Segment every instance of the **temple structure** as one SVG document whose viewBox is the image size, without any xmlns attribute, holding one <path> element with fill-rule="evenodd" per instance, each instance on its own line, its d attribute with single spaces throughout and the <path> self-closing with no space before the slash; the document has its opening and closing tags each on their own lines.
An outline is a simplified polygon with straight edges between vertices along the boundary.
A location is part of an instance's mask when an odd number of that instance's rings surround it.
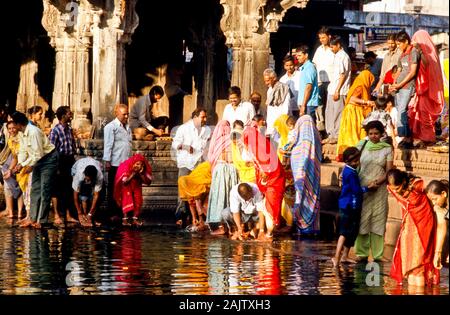
<svg viewBox="0 0 450 315">
<path fill-rule="evenodd" d="M 264 95 L 266 90 L 262 78 L 262 73 L 269 65 L 281 69 L 279 64 L 282 59 L 298 41 L 314 43 L 316 30 L 322 25 L 344 25 L 342 2 L 307 0 L 218 0 L 196 1 L 91 0 L 32 0 L 28 4 L 30 10 L 22 21 L 12 21 L 7 25 L 14 30 L 5 44 L 9 47 L 3 60 L 8 75 L 12 75 L 0 97 L 0 101 L 22 111 L 33 105 L 39 104 L 53 111 L 61 105 L 69 105 L 75 114 L 74 128 L 82 128 L 96 122 L 111 119 L 113 106 L 118 103 L 133 104 L 136 98 L 146 93 L 153 84 L 163 85 L 167 95 L 163 100 L 162 111 L 169 115 L 175 111 L 185 111 L 185 118 L 198 104 L 208 109 L 210 123 L 215 123 L 222 110 L 228 87 L 232 85 L 241 86 L 243 98 L 248 98 L 252 91 L 258 91 Z M 330 12 L 316 13 L 327 6 Z M 361 1 L 343 1 L 358 4 Z M 303 21 L 304 26 L 299 26 L 299 21 Z M 36 18 L 40 14 L 40 24 Z M 19 10 L 20 2 L 15 4 Z M 313 20 L 314 15 L 321 18 Z"/>
</svg>

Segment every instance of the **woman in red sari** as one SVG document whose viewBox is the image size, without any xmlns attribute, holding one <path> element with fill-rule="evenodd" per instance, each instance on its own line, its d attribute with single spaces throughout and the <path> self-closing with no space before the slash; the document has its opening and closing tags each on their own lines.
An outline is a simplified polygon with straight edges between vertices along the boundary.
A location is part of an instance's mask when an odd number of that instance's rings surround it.
<svg viewBox="0 0 450 315">
<path fill-rule="evenodd" d="M 424 30 L 419 30 L 413 35 L 412 40 L 421 53 L 421 60 L 416 79 L 416 94 L 411 100 L 409 104 L 408 114 L 409 118 L 409 123 L 414 139 L 420 139 L 419 147 L 423 147 L 436 141 L 435 132 L 435 123 L 442 112 L 445 100 L 444 97 L 444 88 L 442 71 L 439 58 L 435 47 L 429 34 Z"/>
<path fill-rule="evenodd" d="M 143 202 L 142 188 L 142 184 L 150 185 L 152 178 L 152 169 L 145 157 L 139 154 L 136 154 L 119 165 L 115 179 L 114 188 L 114 198 L 118 205 L 121 206 L 124 214 L 123 221 L 123 225 L 130 225 L 129 220 L 129 213 L 133 211 L 132 224 L 138 226 L 142 225 L 142 221 L 139 218 Z"/>
<path fill-rule="evenodd" d="M 279 225 L 281 214 L 281 207 L 283 199 L 285 186 L 285 173 L 277 155 L 277 151 L 268 138 L 264 136 L 252 125 L 244 129 L 243 138 L 244 146 L 251 155 L 255 166 L 257 185 L 259 189 L 265 196 L 265 207 L 264 216 L 260 216 L 260 225 L 260 231 L 259 238 L 272 237 L 272 233 L 275 226 Z M 265 226 L 267 227 L 266 234 L 262 233 Z"/>
<path fill-rule="evenodd" d="M 423 189 L 423 180 L 396 169 L 392 169 L 387 173 L 388 189 L 390 193 L 394 196 L 402 207 L 402 221 L 400 233 L 397 242 L 393 257 L 390 274 L 400 285 L 405 277 L 408 279 L 408 285 L 420 287 L 427 285 L 439 284 L 439 270 L 434 267 L 433 260 L 435 249 L 436 222 L 433 210 L 429 201 Z"/>
</svg>

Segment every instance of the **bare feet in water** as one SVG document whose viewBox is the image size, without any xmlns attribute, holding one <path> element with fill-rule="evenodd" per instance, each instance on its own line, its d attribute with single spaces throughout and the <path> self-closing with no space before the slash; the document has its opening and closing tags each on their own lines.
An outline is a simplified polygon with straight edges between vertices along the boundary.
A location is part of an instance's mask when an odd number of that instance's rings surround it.
<svg viewBox="0 0 450 315">
<path fill-rule="evenodd" d="M 342 263 L 351 264 L 356 264 L 357 262 L 357 261 L 348 257 L 342 257 L 341 260 Z"/>
<path fill-rule="evenodd" d="M 339 264 L 339 261 L 334 257 L 331 258 L 331 259 L 333 266 L 333 268 L 337 268 Z"/>
</svg>

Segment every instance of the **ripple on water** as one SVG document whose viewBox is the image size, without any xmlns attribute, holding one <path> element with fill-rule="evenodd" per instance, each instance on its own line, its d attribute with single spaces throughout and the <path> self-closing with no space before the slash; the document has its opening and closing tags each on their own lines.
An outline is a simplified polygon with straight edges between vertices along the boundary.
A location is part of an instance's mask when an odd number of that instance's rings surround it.
<svg viewBox="0 0 450 315">
<path fill-rule="evenodd" d="M 275 294 L 303 295 L 308 294 L 449 294 L 448 267 L 441 270 L 441 286 L 421 292 L 413 292 L 396 286 L 388 276 L 390 263 L 380 264 L 380 286 L 370 286 L 366 284 L 367 271 L 365 265 L 347 266 L 333 269 L 329 260 L 335 250 L 335 242 L 282 239 L 269 243 L 250 241 L 241 242 L 215 237 L 199 236 L 173 231 L 160 231 L 148 229 L 136 230 L 100 231 L 73 229 L 36 231 L 5 226 L 0 224 L 0 293 L 5 294 L 46 294 L 97 295 L 150 294 Z"/>
</svg>

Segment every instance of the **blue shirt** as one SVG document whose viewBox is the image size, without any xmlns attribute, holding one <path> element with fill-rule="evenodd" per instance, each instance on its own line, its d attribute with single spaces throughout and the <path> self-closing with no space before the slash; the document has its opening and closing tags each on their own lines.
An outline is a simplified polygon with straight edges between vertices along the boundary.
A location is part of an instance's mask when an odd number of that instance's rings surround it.
<svg viewBox="0 0 450 315">
<path fill-rule="evenodd" d="M 342 175 L 342 186 L 341 193 L 339 199 L 339 209 L 345 209 L 350 206 L 353 210 L 362 208 L 363 193 L 368 191 L 368 187 L 361 187 L 359 178 L 356 170 L 349 166 L 345 165 Z"/>
<path fill-rule="evenodd" d="M 317 71 L 313 63 L 309 59 L 299 68 L 300 76 L 300 81 L 298 94 L 297 103 L 300 107 L 303 103 L 304 96 L 307 83 L 312 85 L 312 91 L 309 99 L 306 106 L 319 106 L 319 90 L 317 78 Z"/>
</svg>

